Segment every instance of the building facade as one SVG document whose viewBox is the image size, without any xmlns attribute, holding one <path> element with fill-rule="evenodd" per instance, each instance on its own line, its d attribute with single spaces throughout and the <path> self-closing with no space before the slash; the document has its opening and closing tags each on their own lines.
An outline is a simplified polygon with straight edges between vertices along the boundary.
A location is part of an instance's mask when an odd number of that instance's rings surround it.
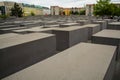
<svg viewBox="0 0 120 80">
<path fill-rule="evenodd" d="M 50 9 L 49 8 L 37 5 L 33 5 L 21 3 L 18 3 L 19 6 L 23 9 L 24 15 L 25 16 L 30 16 L 32 12 L 33 13 L 35 14 L 33 15 L 49 15 L 50 13 Z M 0 14 L 3 14 L 10 15 L 11 11 L 11 8 L 14 6 L 15 2 L 3 1 L 1 2 L 0 3 Z"/>
<path fill-rule="evenodd" d="M 24 16 L 30 16 L 31 14 L 38 15 L 43 15 L 43 10 L 41 6 L 32 5 L 26 4 L 23 3 L 23 8 Z"/>
<path fill-rule="evenodd" d="M 72 8 L 74 7 L 70 8 L 65 8 L 57 6 L 51 6 L 51 15 L 70 15 L 72 11 L 74 14 L 74 12 L 81 13 L 79 12 L 85 8 L 77 7 Z"/>
<path fill-rule="evenodd" d="M 50 15 L 50 9 L 45 7 L 43 9 L 43 15 Z"/>
<path fill-rule="evenodd" d="M 51 6 L 51 15 L 60 15 L 60 11 L 62 9 L 58 6 Z"/>
<path fill-rule="evenodd" d="M 2 1 L 4 2 L 0 2 L 0 11 L 1 13 L 0 14 L 3 14 L 10 15 L 11 11 L 11 8 L 14 6 L 15 2 L 14 2 Z M 22 8 L 23 8 L 22 3 L 18 3 L 18 5 Z"/>
</svg>

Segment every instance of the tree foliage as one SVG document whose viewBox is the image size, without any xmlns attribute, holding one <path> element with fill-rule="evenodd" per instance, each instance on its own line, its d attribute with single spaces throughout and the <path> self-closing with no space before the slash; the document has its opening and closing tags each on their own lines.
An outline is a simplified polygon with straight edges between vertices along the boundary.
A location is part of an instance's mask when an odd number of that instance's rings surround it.
<svg viewBox="0 0 120 80">
<path fill-rule="evenodd" d="M 21 7 L 16 3 L 15 3 L 13 8 L 11 10 L 11 16 L 22 17 L 23 15 L 23 11 Z"/>
<path fill-rule="evenodd" d="M 85 15 L 85 10 L 80 10 L 80 15 Z"/>
<path fill-rule="evenodd" d="M 110 0 L 101 0 L 97 1 L 97 3 L 94 7 L 94 15 L 105 16 L 120 16 L 120 8 L 118 7 L 114 4 L 110 3 Z"/>
</svg>

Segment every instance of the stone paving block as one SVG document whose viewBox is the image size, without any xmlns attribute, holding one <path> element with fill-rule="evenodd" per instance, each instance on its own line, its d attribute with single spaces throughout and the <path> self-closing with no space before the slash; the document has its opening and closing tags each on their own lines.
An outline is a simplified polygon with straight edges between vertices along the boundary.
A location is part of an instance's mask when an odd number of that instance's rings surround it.
<svg viewBox="0 0 120 80">
<path fill-rule="evenodd" d="M 120 31 L 118 30 L 112 30 L 106 29 L 104 30 L 103 30 L 97 33 L 92 36 L 92 42 L 95 43 L 101 44 L 112 45 L 117 46 L 118 50 L 117 49 L 118 55 L 117 56 L 119 60 L 120 56 Z"/>
<path fill-rule="evenodd" d="M 57 35 L 56 36 L 57 46 L 57 50 L 61 50 L 59 51 L 64 50 L 80 42 L 86 42 L 88 39 L 88 28 L 84 28 L 77 26 L 73 26 L 71 27 L 61 28 L 55 29 L 53 30 L 53 34 Z"/>
<path fill-rule="evenodd" d="M 9 75 L 22 69 L 42 60 L 54 54 L 55 54 L 56 48 L 56 40 L 55 35 L 51 34 L 39 33 L 34 33 L 32 34 L 21 35 L 17 36 L 3 39 L 0 39 L 0 78 L 2 78 Z"/>
<path fill-rule="evenodd" d="M 111 22 L 113 23 L 109 23 L 107 29 L 118 30 L 120 30 L 120 22 Z"/>
<path fill-rule="evenodd" d="M 68 49 L 53 56 L 43 61 L 29 67 L 16 73 L 11 75 L 7 77 L 2 79 L 3 80 L 112 80 L 112 79 L 115 69 L 116 62 L 115 61 L 116 51 L 116 47 L 114 46 L 103 45 L 95 44 L 85 43 L 81 43 L 79 44 L 74 46 Z"/>
</svg>

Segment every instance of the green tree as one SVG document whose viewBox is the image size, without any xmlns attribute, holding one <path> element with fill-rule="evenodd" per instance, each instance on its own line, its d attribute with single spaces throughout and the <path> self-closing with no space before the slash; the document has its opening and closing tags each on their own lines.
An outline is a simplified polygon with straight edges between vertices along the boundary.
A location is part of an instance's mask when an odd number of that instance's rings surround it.
<svg viewBox="0 0 120 80">
<path fill-rule="evenodd" d="M 16 3 L 15 3 L 13 8 L 11 10 L 11 16 L 22 17 L 23 15 L 23 11 L 21 7 Z"/>
<path fill-rule="evenodd" d="M 97 1 L 97 3 L 94 7 L 94 13 L 93 11 L 94 15 L 98 15 L 103 17 L 104 16 L 120 16 L 120 8 L 118 7 L 114 4 L 110 3 L 110 0 L 101 0 Z"/>
<path fill-rule="evenodd" d="M 78 11 L 76 11 L 75 10 L 74 15 L 79 15 Z"/>
<path fill-rule="evenodd" d="M 31 11 L 31 16 L 35 16 L 35 13 Z"/>
<path fill-rule="evenodd" d="M 111 10 L 110 9 L 111 3 L 110 5 L 110 0 L 101 0 L 97 1 L 97 3 L 94 7 L 94 13 L 93 11 L 94 15 L 104 16 L 107 15 L 111 15 Z"/>
<path fill-rule="evenodd" d="M 80 15 L 85 15 L 85 10 L 80 10 Z"/>
<path fill-rule="evenodd" d="M 115 16 L 120 16 L 120 8 L 115 5 L 116 4 L 111 4 L 111 9 L 110 7 L 112 15 Z"/>
</svg>

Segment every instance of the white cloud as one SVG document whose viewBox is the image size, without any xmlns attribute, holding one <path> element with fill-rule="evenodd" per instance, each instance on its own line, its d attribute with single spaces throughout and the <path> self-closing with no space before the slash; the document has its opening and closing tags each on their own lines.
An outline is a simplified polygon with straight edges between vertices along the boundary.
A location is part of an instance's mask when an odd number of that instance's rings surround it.
<svg viewBox="0 0 120 80">
<path fill-rule="evenodd" d="M 0 0 L 1 1 L 14 1 L 22 3 L 34 4 L 48 7 L 56 5 L 56 6 L 67 7 L 81 7 L 85 5 L 86 4 L 91 4 L 96 3 L 96 0 Z M 120 1 L 120 0 L 111 0 L 114 1 Z"/>
</svg>

